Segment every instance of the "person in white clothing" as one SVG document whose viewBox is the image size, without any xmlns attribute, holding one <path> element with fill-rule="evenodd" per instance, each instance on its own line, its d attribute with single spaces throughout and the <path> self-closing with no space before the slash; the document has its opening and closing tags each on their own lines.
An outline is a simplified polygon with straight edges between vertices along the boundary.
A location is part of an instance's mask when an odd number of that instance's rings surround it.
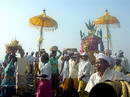
<svg viewBox="0 0 130 97">
<path fill-rule="evenodd" d="M 64 77 L 62 78 L 63 82 L 66 81 L 64 80 L 69 78 L 69 58 L 70 60 L 69 54 L 65 54 L 62 59 L 63 59 L 62 62 L 62 66 L 60 72 L 60 76 Z"/>
<path fill-rule="evenodd" d="M 91 75 L 90 79 L 89 80 L 87 85 L 86 86 L 85 91 L 87 91 L 89 93 L 93 87 L 97 84 L 101 82 L 103 82 L 107 80 L 115 81 L 116 80 L 125 80 L 129 82 L 130 82 L 130 77 L 127 76 L 120 72 L 114 71 L 114 70 L 110 68 L 110 61 L 109 57 L 103 54 L 104 53 L 99 53 L 96 57 L 96 66 L 95 64 L 97 72 Z"/>
<path fill-rule="evenodd" d="M 17 92 L 19 92 L 21 94 L 25 92 L 27 92 L 27 88 L 26 90 L 27 86 L 27 76 L 29 72 L 29 66 L 28 62 L 27 57 L 24 56 L 25 54 L 24 50 L 21 49 L 19 52 L 20 56 L 21 57 L 17 58 L 16 67 L 16 86 Z"/>
<path fill-rule="evenodd" d="M 31 55 L 28 56 L 28 61 L 30 68 L 29 74 L 30 73 L 32 76 L 34 72 L 33 73 L 34 67 L 33 63 L 34 65 L 34 56 L 33 58 L 34 52 L 31 52 Z"/>
<path fill-rule="evenodd" d="M 84 90 L 86 85 L 87 84 L 89 79 L 92 72 L 92 65 L 89 60 L 89 56 L 85 53 L 83 53 L 82 52 L 81 57 L 79 64 L 78 77 L 79 84 L 78 88 L 78 92 L 80 92 Z"/>
<path fill-rule="evenodd" d="M 41 49 L 39 53 L 39 57 L 38 55 L 39 59 L 37 60 L 39 60 L 38 64 L 39 62 L 38 66 L 40 66 L 38 68 L 40 69 L 42 67 L 41 56 L 45 54 L 46 54 L 48 53 L 44 50 L 46 49 Z"/>
<path fill-rule="evenodd" d="M 130 73 L 130 66 L 128 60 L 124 55 L 124 53 L 121 49 L 118 54 L 118 58 L 122 59 L 121 60 L 121 65 L 122 65 L 124 69 L 126 74 L 129 73 Z"/>
<path fill-rule="evenodd" d="M 60 73 L 61 81 L 62 79 L 60 86 L 63 90 L 64 92 L 63 93 L 64 97 L 66 97 L 70 96 L 68 91 L 70 87 L 68 86 L 69 78 L 69 63 L 70 55 L 68 54 L 63 54 L 63 57 L 60 59 L 62 60 Z M 62 96 L 61 95 L 61 97 L 62 97 Z"/>
<path fill-rule="evenodd" d="M 42 64 L 40 69 L 41 73 L 41 74 L 37 76 L 39 80 L 37 80 L 37 92 L 36 97 L 52 97 L 51 82 L 51 64 L 49 62 L 49 58 L 48 54 L 42 54 L 41 59 Z"/>
<path fill-rule="evenodd" d="M 44 78 L 50 80 L 51 80 L 51 66 L 48 61 L 49 61 L 49 57 L 48 54 L 44 54 L 43 56 L 42 54 L 41 61 L 43 62 L 41 68 L 40 67 L 41 75 L 46 75 L 48 76 Z"/>
<path fill-rule="evenodd" d="M 78 96 L 77 89 L 78 91 L 78 69 L 79 65 L 78 67 L 79 63 L 80 55 L 77 51 L 76 53 L 73 54 L 75 55 L 72 55 L 69 61 L 69 80 L 68 85 L 70 88 L 71 94 L 73 94 L 69 97 L 77 96 L 76 97 Z"/>
</svg>

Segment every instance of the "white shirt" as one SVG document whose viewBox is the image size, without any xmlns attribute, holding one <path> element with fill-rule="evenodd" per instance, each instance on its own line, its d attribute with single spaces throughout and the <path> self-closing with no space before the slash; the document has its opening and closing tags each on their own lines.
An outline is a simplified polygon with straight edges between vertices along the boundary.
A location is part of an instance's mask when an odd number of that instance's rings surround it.
<svg viewBox="0 0 130 97">
<path fill-rule="evenodd" d="M 51 78 L 51 65 L 48 63 L 44 64 L 43 62 L 40 69 L 41 73 L 42 74 L 47 75 L 46 79 L 50 80 Z"/>
<path fill-rule="evenodd" d="M 26 57 L 19 57 L 21 58 L 17 58 L 17 62 L 16 65 L 17 63 L 16 68 L 16 72 L 21 75 L 25 75 L 26 72 L 29 72 L 29 66 L 28 61 Z"/>
<path fill-rule="evenodd" d="M 42 67 L 41 57 L 39 57 L 39 66 L 38 64 L 40 71 Z"/>
<path fill-rule="evenodd" d="M 128 60 L 126 57 L 122 57 L 121 60 L 122 61 L 121 64 L 124 68 L 125 72 L 130 72 L 130 68 Z"/>
<path fill-rule="evenodd" d="M 69 62 L 67 61 L 65 61 L 62 73 L 63 78 L 63 82 L 65 78 L 69 78 Z"/>
<path fill-rule="evenodd" d="M 39 57 L 34 57 L 34 62 L 38 62 L 39 61 Z"/>
<path fill-rule="evenodd" d="M 91 75 L 90 79 L 89 80 L 85 89 L 85 91 L 90 92 L 93 87 L 98 83 L 103 82 L 107 80 L 113 80 L 111 81 L 120 80 L 125 80 L 130 82 L 130 77 L 127 76 L 120 72 L 115 71 L 109 68 L 108 69 L 107 68 L 102 77 L 100 76 L 99 76 L 98 72 L 95 73 Z"/>
<path fill-rule="evenodd" d="M 34 57 L 30 55 L 31 56 L 28 56 L 27 60 L 28 58 L 28 63 L 31 64 L 33 64 L 34 60 Z"/>
<path fill-rule="evenodd" d="M 78 78 L 80 78 L 84 75 L 86 76 L 82 78 L 83 81 L 88 82 L 89 79 L 91 74 L 92 74 L 92 65 L 88 59 L 87 61 L 81 60 L 79 64 Z"/>
<path fill-rule="evenodd" d="M 78 64 L 76 64 L 76 62 L 74 60 L 70 59 L 69 62 L 69 77 L 74 78 L 78 78 Z"/>
</svg>

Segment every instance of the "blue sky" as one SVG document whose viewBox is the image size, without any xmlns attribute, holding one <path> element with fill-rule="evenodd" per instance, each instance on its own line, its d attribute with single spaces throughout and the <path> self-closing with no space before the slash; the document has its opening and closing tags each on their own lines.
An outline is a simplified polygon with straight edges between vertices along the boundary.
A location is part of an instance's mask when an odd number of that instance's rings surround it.
<svg viewBox="0 0 130 97">
<path fill-rule="evenodd" d="M 93 20 L 103 15 L 106 8 L 108 10 L 112 16 L 116 16 L 119 19 L 121 26 L 120 28 L 110 28 L 110 31 L 112 35 L 113 51 L 114 52 L 116 52 L 121 49 L 125 52 L 126 56 L 130 59 L 130 48 L 129 44 L 130 38 L 130 16 L 129 12 L 130 8 L 130 0 L 2 0 L 0 3 L 0 33 L 1 33 L 0 38 L 0 58 L 2 58 L 5 51 L 5 44 L 16 38 L 18 40 L 19 40 L 25 51 L 33 51 L 37 50 L 37 39 L 39 35 L 40 31 L 39 30 L 29 26 L 28 20 L 32 17 L 41 14 L 43 9 L 46 9 L 46 13 L 53 18 L 58 22 L 58 29 L 52 32 L 44 32 L 44 38 L 43 47 L 47 49 L 49 49 L 51 46 L 56 45 L 61 49 L 70 47 L 79 49 L 80 42 L 80 38 L 79 31 L 81 30 L 87 34 L 87 29 L 85 26 L 85 22 L 87 22 L 90 20 L 88 19 Z"/>
</svg>

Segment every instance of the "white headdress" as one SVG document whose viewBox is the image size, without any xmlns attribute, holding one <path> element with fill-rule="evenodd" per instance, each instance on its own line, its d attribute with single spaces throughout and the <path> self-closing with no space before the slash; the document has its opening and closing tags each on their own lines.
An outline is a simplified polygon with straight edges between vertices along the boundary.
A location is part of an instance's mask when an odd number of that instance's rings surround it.
<svg viewBox="0 0 130 97">
<path fill-rule="evenodd" d="M 98 53 L 100 54 L 95 54 L 96 59 L 103 59 L 106 60 L 110 65 L 110 58 L 104 54 L 102 53 Z"/>
</svg>

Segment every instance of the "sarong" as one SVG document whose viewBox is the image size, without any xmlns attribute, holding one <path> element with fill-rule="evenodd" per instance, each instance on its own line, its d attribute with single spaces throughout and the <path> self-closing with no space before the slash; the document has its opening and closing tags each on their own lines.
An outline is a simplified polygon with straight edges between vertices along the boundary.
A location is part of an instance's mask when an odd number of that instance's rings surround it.
<svg viewBox="0 0 130 97">
<path fill-rule="evenodd" d="M 59 86 L 64 90 L 68 90 L 69 87 L 68 86 L 69 79 L 66 78 L 62 84 Z"/>
<path fill-rule="evenodd" d="M 52 97 L 51 84 L 51 80 L 37 80 L 37 83 L 38 87 L 36 97 Z"/>
<path fill-rule="evenodd" d="M 52 73 L 52 89 L 59 89 L 59 74 L 57 73 Z"/>
<path fill-rule="evenodd" d="M 78 92 L 83 91 L 84 91 L 84 90 L 86 86 L 86 82 L 82 81 L 84 80 L 79 80 Z"/>
<path fill-rule="evenodd" d="M 25 75 L 16 75 L 16 89 L 17 93 L 20 93 L 21 94 L 28 91 L 27 88 L 27 76 Z"/>
</svg>

